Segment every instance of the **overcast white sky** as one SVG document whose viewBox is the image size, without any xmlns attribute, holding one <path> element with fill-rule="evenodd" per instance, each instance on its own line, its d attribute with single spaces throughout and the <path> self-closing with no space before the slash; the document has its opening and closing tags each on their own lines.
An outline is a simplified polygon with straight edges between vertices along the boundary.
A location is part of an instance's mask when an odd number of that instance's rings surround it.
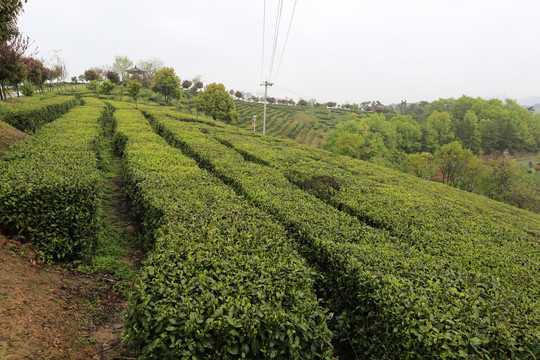
<svg viewBox="0 0 540 360">
<path fill-rule="evenodd" d="M 295 0 L 284 0 L 273 74 L 268 80 L 276 82 L 269 90 L 269 96 L 311 99 L 315 97 L 319 102 L 358 103 L 369 100 L 379 100 L 386 104 L 408 101 L 433 100 L 444 97 L 504 95 L 514 99 L 540 94 L 540 1 L 536 0 L 324 0 L 298 0 L 281 66 L 276 74 Z M 127 56 L 135 62 L 152 57 L 160 58 L 166 65 L 174 68 L 181 79 L 190 79 L 200 73 L 205 83 L 218 82 L 225 84 L 226 88 L 261 94 L 260 82 L 268 77 L 279 0 L 266 0 L 266 29 L 263 72 L 263 26 L 264 0 L 201 0 L 197 1 L 159 0 L 148 1 L 130 0 L 28 0 L 18 23 L 21 31 L 32 38 L 39 49 L 39 57 L 47 58 L 53 50 L 60 49 L 71 76 L 78 76 L 91 67 L 112 64 L 115 55 Z"/>
</svg>

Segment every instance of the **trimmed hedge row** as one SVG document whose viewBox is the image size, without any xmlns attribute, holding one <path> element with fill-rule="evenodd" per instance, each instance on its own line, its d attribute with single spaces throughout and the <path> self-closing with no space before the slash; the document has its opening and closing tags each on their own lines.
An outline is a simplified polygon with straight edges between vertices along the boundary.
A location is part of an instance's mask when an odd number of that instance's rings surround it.
<svg viewBox="0 0 540 360">
<path fill-rule="evenodd" d="M 103 102 L 96 102 L 72 110 L 55 121 L 44 126 L 38 134 L 31 138 L 12 145 L 9 150 L 0 160 L 0 226 L 4 232 L 18 234 L 21 238 L 34 244 L 35 248 L 54 259 L 68 259 L 80 257 L 91 250 L 97 238 L 101 188 L 102 183 L 96 160 L 95 144 L 99 134 L 98 120 L 103 110 Z"/>
<path fill-rule="evenodd" d="M 264 358 L 285 359 L 330 359 L 332 354 L 331 333 L 325 325 L 329 316 L 320 306 L 313 289 L 314 274 L 295 251 L 285 235 L 285 229 L 259 210 L 253 207 L 179 151 L 171 147 L 153 131 L 139 111 L 116 109 L 115 116 L 117 123 L 117 142 L 124 156 L 125 189 L 145 231 L 151 235 L 148 241 L 154 245 L 135 286 L 125 325 L 125 341 L 141 358 L 256 359 Z"/>
<path fill-rule="evenodd" d="M 385 358 L 533 358 L 540 355 L 540 309 L 537 298 L 501 282 L 488 272 L 473 271 L 455 263 L 451 257 L 439 256 L 398 237 L 392 236 L 387 230 L 376 229 L 363 225 L 360 221 L 341 212 L 337 216 L 335 207 L 321 205 L 322 201 L 293 185 L 277 169 L 244 160 L 242 156 L 212 137 L 212 128 L 180 121 L 160 115 L 152 116 L 149 111 L 148 116 L 160 134 L 213 172 L 259 207 L 271 213 L 282 222 L 301 244 L 301 251 L 324 277 L 319 284 L 328 306 L 337 315 L 334 329 L 339 341 L 352 343 L 359 357 L 376 359 Z M 347 229 L 353 229 L 353 223 L 361 230 L 354 235 Z M 348 219 L 343 231 L 338 224 L 344 218 Z"/>
<path fill-rule="evenodd" d="M 211 130 L 220 141 L 225 141 L 242 154 L 246 153 L 279 169 L 295 184 L 365 222 L 384 229 L 405 242 L 428 253 L 448 259 L 462 268 L 488 273 L 502 279 L 507 285 L 520 287 L 530 295 L 540 296 L 540 248 L 537 240 L 540 236 L 540 217 L 536 214 L 440 184 L 426 181 L 404 174 L 385 170 L 394 177 L 382 182 L 377 180 L 377 174 L 385 172 L 372 165 L 366 170 L 367 163 L 345 159 L 338 160 L 328 152 L 308 150 L 300 146 L 286 144 L 287 150 L 283 152 L 283 143 L 251 136 L 238 136 L 225 131 Z M 345 161 L 346 166 L 340 169 L 335 166 L 338 162 L 343 166 Z"/>
<path fill-rule="evenodd" d="M 57 96 L 44 99 L 40 101 L 33 101 L 7 105 L 2 114 L 2 120 L 20 130 L 29 133 L 34 133 L 44 125 L 58 118 L 67 112 L 79 103 L 74 96 Z"/>
</svg>

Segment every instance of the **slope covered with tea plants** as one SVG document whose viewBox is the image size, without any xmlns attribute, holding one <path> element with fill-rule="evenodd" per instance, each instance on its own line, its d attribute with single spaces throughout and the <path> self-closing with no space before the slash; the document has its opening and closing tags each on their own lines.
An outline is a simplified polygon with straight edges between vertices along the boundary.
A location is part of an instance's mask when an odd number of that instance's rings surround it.
<svg viewBox="0 0 540 360">
<path fill-rule="evenodd" d="M 2 229 L 23 235 L 54 258 L 77 258 L 92 248 L 97 233 L 100 190 L 96 141 L 100 134 L 99 119 L 106 114 L 114 123 L 114 141 L 122 156 L 125 196 L 141 228 L 149 255 L 135 284 L 125 324 L 125 343 L 141 358 L 272 358 L 276 359 L 309 358 L 331 359 L 336 353 L 340 358 L 397 359 L 423 358 L 532 359 L 540 357 L 540 217 L 536 214 L 442 185 L 305 145 L 253 133 L 203 117 L 187 115 L 165 107 L 140 105 L 86 98 L 84 103 L 38 130 L 33 138 L 16 144 L 0 161 L 0 225 Z"/>
<path fill-rule="evenodd" d="M 322 148 L 327 134 L 330 131 L 338 124 L 346 121 L 348 115 L 352 112 L 348 111 L 335 109 L 331 110 L 321 107 L 306 107 L 285 105 L 267 104 L 266 134 L 278 137 L 291 139 L 301 143 L 315 147 Z M 238 126 L 253 131 L 253 115 L 257 115 L 256 122 L 256 127 L 257 133 L 262 133 L 263 125 L 263 115 L 264 111 L 263 104 L 244 101 L 236 101 L 236 108 L 238 115 Z"/>
<path fill-rule="evenodd" d="M 152 108 L 144 108 L 144 112 L 154 127 L 171 145 L 180 149 L 257 207 L 269 213 L 286 227 L 291 240 L 321 277 L 316 286 L 334 317 L 330 325 L 337 342 L 348 343 L 363 357 L 457 357 L 461 356 L 495 358 L 516 356 L 523 359 L 538 353 L 540 341 L 539 283 L 538 279 L 540 220 L 537 215 L 437 184 L 426 182 L 362 162 L 270 138 L 250 135 L 217 123 L 212 126 L 195 122 L 194 118 Z"/>
</svg>

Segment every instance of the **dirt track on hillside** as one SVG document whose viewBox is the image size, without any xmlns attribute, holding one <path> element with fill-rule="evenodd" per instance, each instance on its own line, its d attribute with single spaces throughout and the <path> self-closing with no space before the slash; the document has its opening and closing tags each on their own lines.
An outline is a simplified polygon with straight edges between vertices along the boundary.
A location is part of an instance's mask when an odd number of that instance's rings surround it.
<svg viewBox="0 0 540 360">
<path fill-rule="evenodd" d="M 135 358 L 119 348 L 122 329 L 122 320 L 120 313 L 125 307 L 125 300 L 113 290 L 114 279 L 106 274 L 102 274 L 98 279 L 80 275 L 59 266 L 38 263 L 34 252 L 27 247 L 9 239 L 0 234 L 0 358 L 13 360 L 24 359 L 130 359 Z"/>
</svg>

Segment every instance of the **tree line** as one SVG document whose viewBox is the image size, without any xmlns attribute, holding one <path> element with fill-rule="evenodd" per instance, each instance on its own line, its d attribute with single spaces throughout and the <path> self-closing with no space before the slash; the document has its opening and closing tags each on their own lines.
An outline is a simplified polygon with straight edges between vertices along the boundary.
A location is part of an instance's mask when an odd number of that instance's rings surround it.
<svg viewBox="0 0 540 360">
<path fill-rule="evenodd" d="M 440 99 L 431 103 L 423 102 L 420 107 L 415 104 L 390 113 L 350 114 L 349 119 L 328 133 L 325 145 L 327 150 L 391 167 L 427 179 L 434 180 L 527 208 L 539 210 L 538 176 L 530 176 L 511 164 L 511 154 L 540 151 L 540 117 L 511 100 L 502 101 L 497 99 L 488 100 L 463 96 L 457 99 Z"/>
</svg>

